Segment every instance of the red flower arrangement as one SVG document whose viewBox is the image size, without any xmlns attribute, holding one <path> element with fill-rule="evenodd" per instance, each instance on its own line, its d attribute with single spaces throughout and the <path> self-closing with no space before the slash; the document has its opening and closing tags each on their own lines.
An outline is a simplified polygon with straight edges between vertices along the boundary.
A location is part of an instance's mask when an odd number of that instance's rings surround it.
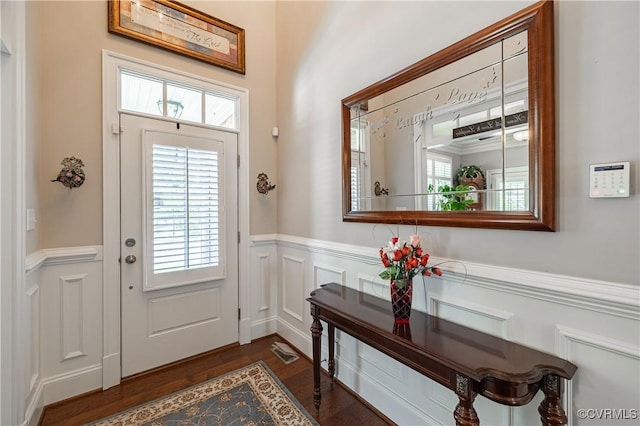
<svg viewBox="0 0 640 426">
<path fill-rule="evenodd" d="M 380 257 L 385 269 L 379 275 L 382 279 L 389 280 L 387 279 L 403 281 L 410 280 L 416 275 L 431 276 L 433 273 L 441 277 L 442 273 L 438 267 L 432 266 L 427 266 L 430 255 L 423 250 L 421 246 L 421 239 L 419 235 L 412 235 L 408 242 L 399 243 L 399 237 L 393 237 L 387 244 L 387 245 L 379 250 Z"/>
</svg>

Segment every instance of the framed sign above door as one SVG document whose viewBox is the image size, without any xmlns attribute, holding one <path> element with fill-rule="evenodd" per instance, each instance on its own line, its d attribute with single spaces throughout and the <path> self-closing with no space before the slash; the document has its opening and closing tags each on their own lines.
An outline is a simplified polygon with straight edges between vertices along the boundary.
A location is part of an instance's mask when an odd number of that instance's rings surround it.
<svg viewBox="0 0 640 426">
<path fill-rule="evenodd" d="M 117 34 L 160 47 L 237 72 L 245 75 L 245 34 L 243 29 L 196 10 L 186 5 L 171 0 L 108 0 L 108 31 Z"/>
</svg>

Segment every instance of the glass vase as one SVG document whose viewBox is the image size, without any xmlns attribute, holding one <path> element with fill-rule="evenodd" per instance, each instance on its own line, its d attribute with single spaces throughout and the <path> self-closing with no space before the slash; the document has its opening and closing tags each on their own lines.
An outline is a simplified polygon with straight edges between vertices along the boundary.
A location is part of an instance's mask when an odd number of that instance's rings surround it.
<svg viewBox="0 0 640 426">
<path fill-rule="evenodd" d="M 401 279 L 397 280 L 391 279 L 391 300 L 394 319 L 394 324 L 409 324 L 411 311 L 412 297 L 412 279 Z"/>
</svg>

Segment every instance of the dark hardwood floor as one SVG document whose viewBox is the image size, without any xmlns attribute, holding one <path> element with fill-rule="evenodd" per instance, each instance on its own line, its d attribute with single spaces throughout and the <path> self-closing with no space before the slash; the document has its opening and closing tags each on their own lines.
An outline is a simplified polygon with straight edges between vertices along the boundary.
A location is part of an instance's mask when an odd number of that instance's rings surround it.
<svg viewBox="0 0 640 426">
<path fill-rule="evenodd" d="M 347 425 L 351 426 L 364 425 L 369 426 L 393 424 L 337 383 L 332 384 L 326 374 L 322 379 L 322 402 L 319 413 L 314 409 L 312 392 L 313 382 L 312 363 L 306 358 L 301 356 L 297 361 L 286 365 L 270 351 L 272 342 L 284 340 L 278 336 L 272 335 L 255 341 L 247 345 L 238 345 L 191 359 L 171 366 L 123 380 L 120 385 L 104 391 L 99 390 L 50 405 L 44 409 L 39 425 L 79 425 L 105 417 L 237 369 L 260 360 L 264 361 L 293 395 L 321 425 L 332 426 Z"/>
</svg>

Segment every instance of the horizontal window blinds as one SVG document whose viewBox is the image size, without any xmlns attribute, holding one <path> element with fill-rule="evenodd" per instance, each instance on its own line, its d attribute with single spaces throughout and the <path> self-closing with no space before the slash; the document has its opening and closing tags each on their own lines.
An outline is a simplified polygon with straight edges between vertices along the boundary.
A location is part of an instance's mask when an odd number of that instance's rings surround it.
<svg viewBox="0 0 640 426">
<path fill-rule="evenodd" d="M 152 220 L 153 274 L 218 266 L 220 261 L 220 199 L 219 158 L 218 152 L 192 148 L 154 144 L 152 150 L 152 185 L 153 207 Z"/>
</svg>

